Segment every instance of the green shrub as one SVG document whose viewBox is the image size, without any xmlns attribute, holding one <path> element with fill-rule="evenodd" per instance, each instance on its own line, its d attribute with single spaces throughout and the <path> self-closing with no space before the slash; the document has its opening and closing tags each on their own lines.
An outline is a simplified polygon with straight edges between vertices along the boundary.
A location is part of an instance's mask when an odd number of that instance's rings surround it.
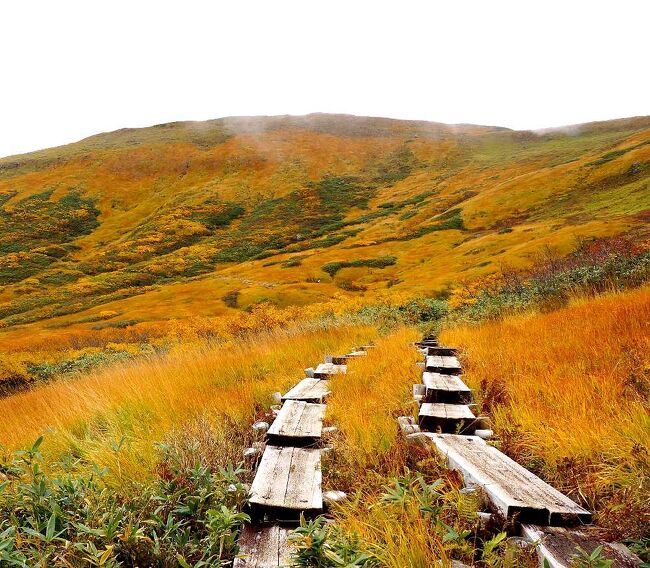
<svg viewBox="0 0 650 568">
<path fill-rule="evenodd" d="M 228 566 L 237 552 L 236 539 L 240 525 L 249 518 L 241 512 L 248 491 L 240 479 L 243 471 L 231 466 L 214 471 L 204 464 L 188 465 L 176 449 L 161 445 L 161 457 L 156 478 L 140 485 L 137 491 L 129 493 L 109 489 L 104 482 L 106 471 L 96 466 L 87 470 L 91 473 L 79 473 L 78 461 L 69 456 L 60 463 L 46 465 L 39 451 L 42 441 L 40 437 L 31 448 L 15 453 L 0 464 L 4 479 L 0 496 L 0 564 L 4 566 L 101 566 L 115 568 L 119 566 Z M 113 451 L 120 452 L 124 439 L 114 445 Z"/>
<path fill-rule="evenodd" d="M 362 259 L 350 261 L 339 261 L 327 263 L 320 268 L 332 277 L 339 271 L 344 268 L 353 267 L 362 267 L 383 268 L 396 264 L 397 260 L 396 256 L 385 256 L 372 259 Z"/>
</svg>

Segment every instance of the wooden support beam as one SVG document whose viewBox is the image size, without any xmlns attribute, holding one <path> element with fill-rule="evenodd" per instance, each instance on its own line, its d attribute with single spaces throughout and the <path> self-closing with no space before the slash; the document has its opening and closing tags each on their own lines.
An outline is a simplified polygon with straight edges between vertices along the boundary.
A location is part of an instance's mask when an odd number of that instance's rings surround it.
<svg viewBox="0 0 650 568">
<path fill-rule="evenodd" d="M 476 485 L 482 488 L 496 512 L 509 519 L 516 517 L 519 522 L 547 525 L 554 525 L 591 522 L 591 513 L 577 504 L 507 456 L 478 437 L 424 433 L 434 444 L 439 453 L 445 457 L 449 467 L 462 473 L 466 486 Z"/>
<path fill-rule="evenodd" d="M 282 397 L 282 401 L 291 400 L 300 400 L 313 403 L 322 403 L 325 398 L 330 394 L 329 385 L 329 381 L 313 378 L 305 378 L 291 389 Z"/>
<path fill-rule="evenodd" d="M 435 372 L 445 374 L 461 374 L 461 366 L 459 360 L 454 356 L 442 356 L 434 355 L 432 356 L 427 356 L 425 362 L 425 370 L 429 372 Z"/>
<path fill-rule="evenodd" d="M 400 416 L 397 420 L 401 433 L 405 436 L 411 434 L 420 432 L 420 427 L 416 424 L 414 419 L 410 416 Z"/>
<path fill-rule="evenodd" d="M 419 424 L 422 430 L 433 432 L 450 433 L 456 434 L 458 433 L 471 434 L 476 428 L 476 417 L 467 405 L 438 403 L 424 403 L 420 406 L 419 417 Z"/>
<path fill-rule="evenodd" d="M 234 561 L 233 568 L 276 568 L 290 566 L 292 554 L 295 548 L 288 539 L 288 535 L 293 529 L 276 525 L 246 525 L 242 530 L 238 540 L 240 551 L 239 555 Z"/>
<path fill-rule="evenodd" d="M 267 433 L 267 437 L 270 444 L 277 445 L 305 446 L 315 444 L 320 440 L 322 433 L 322 425 L 326 407 L 322 404 L 314 404 L 296 400 L 287 400 L 283 405 Z"/>
<path fill-rule="evenodd" d="M 625 546 L 619 543 L 609 543 L 598 536 L 596 527 L 566 528 L 523 524 L 521 528 L 523 537 L 536 545 L 541 562 L 546 559 L 551 568 L 569 568 L 575 565 L 575 558 L 578 547 L 590 554 L 598 547 L 602 545 L 602 557 L 613 561 L 613 566 L 617 568 L 638 568 L 641 564 L 641 560 L 630 552 Z"/>
<path fill-rule="evenodd" d="M 284 521 L 292 521 L 299 520 L 301 513 L 308 517 L 320 514 L 323 509 L 321 482 L 321 451 L 317 449 L 282 447 L 267 445 L 261 460 L 251 487 L 250 504 L 252 516 L 258 518 L 265 516 L 271 520 Z"/>
<path fill-rule="evenodd" d="M 457 404 L 468 404 L 472 402 L 472 393 L 470 388 L 463 382 L 459 376 L 430 372 L 424 372 L 422 378 L 423 383 L 426 389 L 423 402 Z"/>
</svg>

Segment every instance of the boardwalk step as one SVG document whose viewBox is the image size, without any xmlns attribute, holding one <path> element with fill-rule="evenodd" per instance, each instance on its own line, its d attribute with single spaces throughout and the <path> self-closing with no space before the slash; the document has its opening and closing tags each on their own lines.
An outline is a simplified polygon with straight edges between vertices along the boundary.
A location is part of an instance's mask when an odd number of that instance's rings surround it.
<svg viewBox="0 0 650 568">
<path fill-rule="evenodd" d="M 321 484 L 321 451 L 317 449 L 282 447 L 267 445 L 259 465 L 251 487 L 250 503 L 252 516 L 258 518 L 265 516 L 270 520 L 287 521 L 299 520 L 301 513 L 308 517 L 322 513 L 323 503 Z"/>
<path fill-rule="evenodd" d="M 431 372 L 424 372 L 422 378 L 426 390 L 424 395 L 423 402 L 435 402 L 455 404 L 468 404 L 472 402 L 472 393 L 470 388 L 456 375 L 449 375 Z"/>
<path fill-rule="evenodd" d="M 315 378 L 305 378 L 286 393 L 282 398 L 283 401 L 290 400 L 301 400 L 306 402 L 321 403 L 326 396 L 330 394 L 329 385 L 328 381 Z"/>
<path fill-rule="evenodd" d="M 241 531 L 238 542 L 240 549 L 240 553 L 234 562 L 233 568 L 272 568 L 285 567 L 291 565 L 291 558 L 294 548 L 288 540 L 288 535 L 292 529 L 275 525 L 247 525 Z"/>
<path fill-rule="evenodd" d="M 482 487 L 492 505 L 500 514 L 509 519 L 516 517 L 520 522 L 544 525 L 553 525 L 590 522 L 592 514 L 530 472 L 510 458 L 478 437 L 426 433 L 441 454 L 446 457 L 449 467 L 462 473 L 466 486 L 476 485 Z"/>
<path fill-rule="evenodd" d="M 598 537 L 596 527 L 565 528 L 561 527 L 553 527 L 524 524 L 522 528 L 522 535 L 528 540 L 536 544 L 540 559 L 546 559 L 551 568 L 569 568 L 575 565 L 575 556 L 579 547 L 590 554 L 598 547 L 602 545 L 602 557 L 613 561 L 613 566 L 617 568 L 635 568 L 641 565 L 641 560 L 630 552 L 624 545 L 617 543 L 609 543 Z"/>
<path fill-rule="evenodd" d="M 427 346 L 422 349 L 427 356 L 455 356 L 457 353 L 457 348 L 450 347 L 432 346 Z"/>
<path fill-rule="evenodd" d="M 314 378 L 326 378 L 332 375 L 338 374 L 342 374 L 346 373 L 347 369 L 347 365 L 335 365 L 332 363 L 320 363 L 316 368 L 313 374 Z"/>
<path fill-rule="evenodd" d="M 432 432 L 471 434 L 477 428 L 476 421 L 476 417 L 467 405 L 438 403 L 424 403 L 420 406 L 419 417 L 419 424 L 422 429 Z"/>
<path fill-rule="evenodd" d="M 425 362 L 425 370 L 429 372 L 436 372 L 446 374 L 460 374 L 461 370 L 461 366 L 459 360 L 454 356 L 444 356 L 434 355 L 432 356 L 427 356 Z"/>
<path fill-rule="evenodd" d="M 367 351 L 357 350 L 353 350 L 353 351 L 347 354 L 346 357 L 349 358 L 353 358 L 358 357 L 367 356 Z"/>
<path fill-rule="evenodd" d="M 322 425 L 326 407 L 322 404 L 315 404 L 297 400 L 287 400 L 283 405 L 267 433 L 269 443 L 275 445 L 286 445 L 301 446 L 312 445 L 320 440 L 322 433 Z"/>
</svg>

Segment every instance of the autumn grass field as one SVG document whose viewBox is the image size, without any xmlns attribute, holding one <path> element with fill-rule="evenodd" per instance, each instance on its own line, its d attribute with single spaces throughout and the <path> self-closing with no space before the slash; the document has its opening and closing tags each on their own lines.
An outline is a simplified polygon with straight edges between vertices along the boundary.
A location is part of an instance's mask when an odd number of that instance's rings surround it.
<svg viewBox="0 0 650 568">
<path fill-rule="evenodd" d="M 650 438 L 650 380 L 650 289 L 646 287 L 639 290 L 577 300 L 564 309 L 544 314 L 528 313 L 481 325 L 452 328 L 442 334 L 441 341 L 460 347 L 467 381 L 479 394 L 483 411 L 491 415 L 506 452 L 596 512 L 596 521 L 618 537 L 646 537 L 650 495 L 650 457 L 648 445 Z"/>
<path fill-rule="evenodd" d="M 0 438 L 8 449 L 15 449 L 28 444 L 42 434 L 46 436 L 44 450 L 53 457 L 72 451 L 86 459 L 103 466 L 104 459 L 113 460 L 112 444 L 125 439 L 124 447 L 120 454 L 123 464 L 117 483 L 123 484 L 151 473 L 155 452 L 153 444 L 170 431 L 198 419 L 206 419 L 232 440 L 247 430 L 257 413 L 268 411 L 271 393 L 285 390 L 300 379 L 305 366 L 322 359 L 323 353 L 343 352 L 351 345 L 371 340 L 376 332 L 370 328 L 342 326 L 311 331 L 298 328 L 256 335 L 254 339 L 226 345 L 194 344 L 187 347 L 181 345 L 162 356 L 148 356 L 129 363 L 114 365 L 102 371 L 41 387 L 0 400 L 0 410 L 6 418 L 0 427 Z M 241 442 L 230 447 L 230 457 L 240 456 L 242 447 Z"/>
<path fill-rule="evenodd" d="M 5 472 L 19 470 L 9 451 L 26 447 L 43 434 L 39 464 L 56 488 L 61 475 L 81 479 L 103 469 L 100 485 L 117 492 L 133 522 L 147 534 L 158 534 L 148 505 L 135 498 L 187 478 L 199 464 L 214 471 L 242 461 L 242 450 L 254 440 L 250 425 L 254 420 L 269 417 L 270 393 L 284 390 L 301 378 L 301 368 L 317 363 L 325 353 L 343 353 L 355 344 L 376 342 L 366 357 L 351 361 L 347 375 L 334 377 L 326 421 L 339 427 L 328 442 L 334 447 L 324 460 L 324 489 L 344 489 L 351 497 L 331 511 L 336 524 L 308 523 L 302 528 L 302 557 L 314 559 L 324 552 L 313 550 L 314 539 L 326 543 L 325 548 L 346 558 L 369 558 L 367 566 L 425 567 L 433 555 L 448 563 L 452 557 L 483 566 L 535 566 L 531 556 L 494 531 L 481 527 L 475 514 L 479 503 L 463 491 L 459 478 L 445 470 L 434 457 L 407 451 L 397 433 L 396 416 L 415 412 L 410 385 L 419 381 L 418 354 L 412 344 L 422 333 L 413 325 L 392 325 L 382 331 L 353 322 L 293 324 L 223 343 L 202 339 L 178 344 L 166 353 L 150 355 L 0 399 L 0 437 L 5 445 Z M 476 389 L 482 411 L 491 415 L 504 451 L 595 512 L 597 521 L 614 538 L 625 539 L 642 554 L 648 501 L 648 323 L 650 312 L 650 292 L 647 288 L 573 299 L 567 306 L 545 314 L 535 310 L 481 323 L 448 323 L 440 340 L 460 347 L 468 383 Z M 212 535 L 209 530 L 199 543 L 168 544 L 167 553 L 148 548 L 149 535 L 137 541 L 136 553 L 122 541 L 95 537 L 90 540 L 114 562 L 156 554 L 161 566 L 173 566 L 175 554 L 196 562 Z M 49 505 L 24 516 L 43 528 L 53 514 L 71 542 L 86 542 L 75 527 L 51 500 Z M 62 552 L 55 546 L 43 551 L 29 537 L 16 550 L 49 559 Z M 84 555 L 68 550 L 64 555 L 74 565 Z M 98 507 L 116 507 L 95 494 Z M 183 528 L 190 521 L 179 512 L 175 518 Z M 251 479 L 245 468 L 239 475 L 243 481 Z M 11 490 L 5 504 L 14 503 Z M 23 492 L 16 477 L 14 489 Z M 177 492 L 163 498 L 179 499 Z"/>
</svg>

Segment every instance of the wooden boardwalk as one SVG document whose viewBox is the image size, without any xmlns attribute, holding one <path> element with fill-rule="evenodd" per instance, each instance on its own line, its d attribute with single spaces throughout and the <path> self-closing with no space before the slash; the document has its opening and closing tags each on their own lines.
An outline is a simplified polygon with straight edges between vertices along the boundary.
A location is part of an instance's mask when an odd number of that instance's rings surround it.
<svg viewBox="0 0 650 568">
<path fill-rule="evenodd" d="M 314 378 L 324 379 L 336 374 L 344 374 L 348 367 L 344 364 L 336 365 L 332 363 L 320 363 L 314 371 Z"/>
<path fill-rule="evenodd" d="M 434 372 L 445 374 L 460 374 L 461 370 L 460 363 L 456 356 L 447 356 L 434 355 L 430 356 L 427 356 L 425 362 L 425 371 Z"/>
<path fill-rule="evenodd" d="M 597 546 L 602 546 L 604 557 L 614 561 L 613 566 L 625 568 L 638 567 L 642 563 L 622 545 L 609 543 L 599 538 L 596 527 L 583 525 L 591 521 L 591 513 L 480 438 L 492 435 L 492 430 L 478 429 L 479 425 L 487 420 L 483 417 L 476 418 L 468 405 L 472 400 L 472 392 L 460 378 L 461 368 L 455 348 L 439 346 L 435 339 L 429 336 L 414 345 L 424 354 L 422 385 L 414 385 L 414 395 L 419 405 L 418 424 L 410 417 L 398 417 L 399 428 L 409 444 L 422 450 L 433 449 L 443 456 L 449 468 L 459 471 L 467 487 L 478 487 L 486 497 L 493 512 L 521 527 L 522 535 L 536 546 L 541 559 L 547 560 L 551 568 L 568 568 L 574 564 L 577 546 L 591 553 Z M 482 437 L 472 435 L 474 431 Z"/>
<path fill-rule="evenodd" d="M 550 568 L 570 568 L 575 565 L 575 557 L 578 546 L 589 553 L 600 546 L 604 547 L 602 553 L 604 557 L 614 562 L 612 567 L 619 568 L 638 568 L 641 564 L 640 559 L 631 553 L 623 544 L 604 542 L 593 527 L 570 528 L 542 526 L 522 524 L 522 536 L 537 546 L 539 555 L 547 560 Z"/>
<path fill-rule="evenodd" d="M 261 460 L 251 488 L 250 505 L 255 517 L 265 516 L 270 519 L 280 521 L 299 520 L 301 514 L 312 516 L 322 513 L 323 505 L 321 483 L 321 450 L 293 447 L 282 447 L 267 445 Z"/>
<path fill-rule="evenodd" d="M 305 378 L 292 388 L 282 397 L 282 401 L 291 400 L 297 400 L 314 403 L 322 403 L 325 398 L 330 394 L 329 385 L 328 381 L 315 378 Z"/>
<path fill-rule="evenodd" d="M 446 458 L 448 466 L 462 474 L 466 485 L 481 487 L 494 507 L 504 518 L 546 525 L 559 525 L 591 522 L 591 513 L 583 508 L 504 454 L 478 437 L 427 433 L 440 453 Z"/>
<path fill-rule="evenodd" d="M 470 388 L 462 381 L 458 375 L 447 375 L 439 373 L 429 372 L 424 372 L 422 376 L 422 381 L 426 388 L 424 397 L 422 402 L 433 403 L 464 404 L 468 404 L 472 402 L 472 393 Z"/>
<path fill-rule="evenodd" d="M 437 346 L 433 347 L 429 346 L 430 347 L 424 347 L 420 349 L 425 355 L 430 356 L 455 356 L 457 353 L 457 349 L 450 347 L 445 347 Z"/>
<path fill-rule="evenodd" d="M 438 403 L 422 403 L 419 412 L 419 424 L 422 429 L 434 432 L 449 433 L 473 433 L 476 428 L 476 417 L 467 405 Z"/>
<path fill-rule="evenodd" d="M 292 547 L 287 538 L 291 528 L 295 528 L 302 516 L 311 517 L 322 513 L 324 509 L 324 495 L 322 490 L 321 451 L 318 447 L 321 441 L 326 406 L 322 403 L 330 392 L 328 379 L 347 372 L 347 360 L 366 355 L 366 351 L 357 350 L 345 355 L 326 358 L 326 362 L 318 365 L 313 372 L 313 376 L 302 380 L 281 397 L 283 403 L 266 434 L 266 446 L 261 458 L 250 490 L 249 505 L 251 516 L 258 524 L 245 526 L 239 538 L 240 553 L 232 568 L 275 568 L 291 565 Z M 329 491 L 324 494 L 331 500 L 333 495 L 339 500 L 343 494 L 337 491 Z"/>
<path fill-rule="evenodd" d="M 302 446 L 315 444 L 320 440 L 322 432 L 322 425 L 325 413 L 325 405 L 308 403 L 300 400 L 287 400 L 283 405 L 267 433 L 269 443 L 276 445 L 285 445 Z"/>
<path fill-rule="evenodd" d="M 276 568 L 290 565 L 293 548 L 288 540 L 288 535 L 292 530 L 278 525 L 248 525 L 243 528 L 238 541 L 240 552 L 233 564 L 233 568 Z"/>
</svg>

